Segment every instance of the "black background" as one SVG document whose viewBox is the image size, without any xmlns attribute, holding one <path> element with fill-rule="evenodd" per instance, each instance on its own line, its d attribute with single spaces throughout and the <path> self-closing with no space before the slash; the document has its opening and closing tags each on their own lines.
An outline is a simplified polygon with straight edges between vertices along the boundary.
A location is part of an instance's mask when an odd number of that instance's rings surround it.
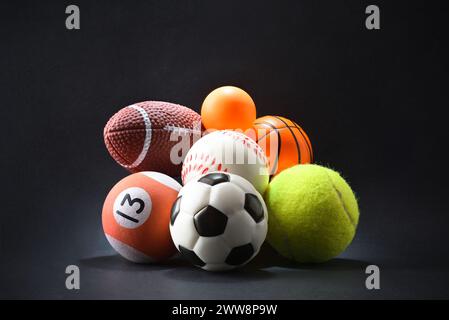
<svg viewBox="0 0 449 320">
<path fill-rule="evenodd" d="M 180 1 L 159 1 L 75 1 L 81 11 L 81 29 L 69 31 L 65 27 L 67 1 L 1 1 L 0 6 L 1 65 L 0 78 L 1 157 L 2 164 L 0 246 L 0 298 L 449 298 L 448 163 L 447 141 L 448 73 L 447 27 L 448 7 L 444 2 L 374 1 Z M 238 271 L 224 275 L 206 273 L 177 260 L 161 266 L 139 266 L 128 263 L 115 256 L 104 238 L 101 225 L 101 207 L 108 190 L 127 173 L 112 160 L 104 147 L 102 130 L 109 117 L 122 107 L 142 100 L 161 100 L 179 103 L 199 111 L 203 99 L 212 89 L 223 85 L 237 85 L 250 93 L 257 105 L 258 115 L 277 114 L 296 120 L 311 137 L 317 163 L 327 165 L 341 172 L 354 189 L 360 202 L 361 215 L 358 233 L 352 244 L 340 258 L 320 266 L 295 266 L 276 257 L 267 247 L 252 264 Z M 365 266 L 376 263 L 381 269 L 381 291 L 369 291 L 364 288 Z M 65 265 L 80 265 L 82 290 L 76 292 L 65 290 Z M 370 31 L 365 28 L 365 9 L 368 4 L 378 4 L 381 12 L 381 30 Z"/>
</svg>

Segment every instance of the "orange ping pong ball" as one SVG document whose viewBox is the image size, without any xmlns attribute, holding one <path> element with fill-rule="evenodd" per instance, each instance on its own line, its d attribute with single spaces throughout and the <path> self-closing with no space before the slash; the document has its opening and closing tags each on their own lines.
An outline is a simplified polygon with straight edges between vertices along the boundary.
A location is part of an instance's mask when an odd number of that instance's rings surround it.
<svg viewBox="0 0 449 320">
<path fill-rule="evenodd" d="M 256 108 L 254 102 L 247 92 L 237 87 L 231 86 L 223 86 L 212 91 L 205 99 L 202 105 L 201 112 L 202 122 L 205 128 L 210 130 L 211 129 L 221 130 L 228 129 L 237 129 L 246 130 L 252 127 L 253 123 L 256 118 Z"/>
</svg>

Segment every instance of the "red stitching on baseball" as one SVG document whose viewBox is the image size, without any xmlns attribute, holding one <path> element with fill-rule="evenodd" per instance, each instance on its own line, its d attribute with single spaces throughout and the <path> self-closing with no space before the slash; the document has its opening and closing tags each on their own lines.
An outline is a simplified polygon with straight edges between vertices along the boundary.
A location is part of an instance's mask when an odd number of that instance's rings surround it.
<svg viewBox="0 0 449 320">
<path fill-rule="evenodd" d="M 184 183 L 188 176 L 194 173 L 200 174 L 202 175 L 208 172 L 213 171 L 220 171 L 229 172 L 229 168 L 227 168 L 220 162 L 216 158 L 211 155 L 203 153 L 196 153 L 194 154 L 190 154 L 188 158 L 184 162 L 182 174 L 182 178 Z M 269 168 L 270 165 L 266 156 L 263 150 L 257 143 L 247 136 L 241 135 L 236 132 L 230 131 L 223 131 L 222 134 L 230 137 L 235 141 L 239 141 L 249 150 L 255 153 L 257 158 L 264 163 L 266 168 Z M 196 163 L 194 162 L 201 160 L 202 163 Z M 207 163 L 210 161 L 210 164 Z"/>
</svg>

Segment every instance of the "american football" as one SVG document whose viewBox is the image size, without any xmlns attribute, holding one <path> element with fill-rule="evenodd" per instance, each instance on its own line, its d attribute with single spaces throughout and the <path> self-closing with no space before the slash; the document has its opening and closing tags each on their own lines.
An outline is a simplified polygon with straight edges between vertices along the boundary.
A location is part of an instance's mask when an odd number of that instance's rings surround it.
<svg viewBox="0 0 449 320">
<path fill-rule="evenodd" d="M 183 159 L 185 154 L 193 143 L 195 135 L 201 136 L 201 116 L 191 109 L 177 104 L 159 101 L 144 101 L 123 108 L 110 118 L 104 129 L 104 140 L 109 153 L 116 162 L 129 171 L 133 173 L 141 171 L 157 171 L 172 176 L 179 176 Z M 172 148 L 182 140 L 183 148 Z"/>
</svg>

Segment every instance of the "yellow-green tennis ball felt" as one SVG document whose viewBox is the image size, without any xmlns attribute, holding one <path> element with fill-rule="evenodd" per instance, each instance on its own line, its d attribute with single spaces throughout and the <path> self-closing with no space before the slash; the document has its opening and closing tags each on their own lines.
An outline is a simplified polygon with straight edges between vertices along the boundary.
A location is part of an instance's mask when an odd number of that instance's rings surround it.
<svg viewBox="0 0 449 320">
<path fill-rule="evenodd" d="M 297 165 L 283 171 L 272 179 L 265 193 L 265 198 L 269 216 L 269 220 L 267 240 L 279 253 L 286 257 L 302 263 L 313 263 L 327 261 L 337 256 L 346 249 L 354 237 L 359 218 L 359 211 L 357 201 L 352 190 L 345 180 L 335 171 L 325 167 L 317 165 L 308 164 L 306 165 Z"/>
</svg>

